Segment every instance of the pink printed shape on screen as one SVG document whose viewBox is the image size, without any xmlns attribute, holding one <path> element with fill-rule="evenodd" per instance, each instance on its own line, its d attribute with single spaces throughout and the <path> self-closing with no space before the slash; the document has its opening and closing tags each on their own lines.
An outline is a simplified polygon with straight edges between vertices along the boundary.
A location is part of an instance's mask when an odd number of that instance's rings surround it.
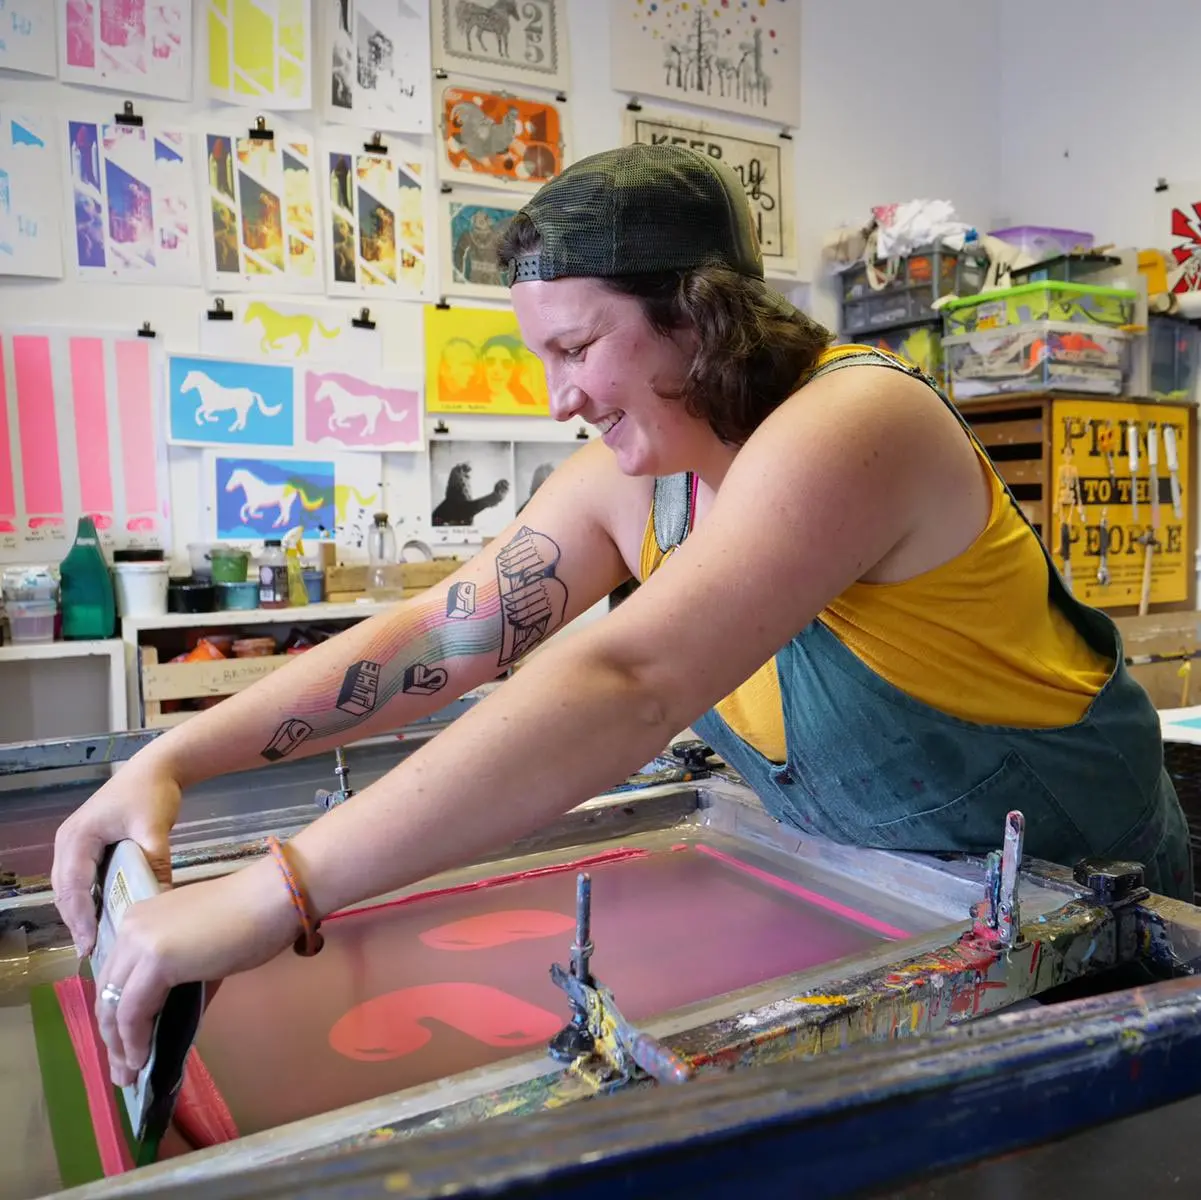
<svg viewBox="0 0 1201 1200">
<path fill-rule="evenodd" d="M 130 532 L 151 532 L 158 527 L 160 503 L 158 491 L 158 459 L 150 345 L 143 339 L 121 339 L 115 343 L 118 418 L 122 459 L 122 478 L 124 486 L 124 510 L 127 516 L 126 529 Z"/>
<path fill-rule="evenodd" d="M 328 1039 L 332 1050 L 349 1059 L 366 1062 L 388 1061 L 413 1053 L 431 1040 L 433 1034 L 426 1023 L 438 1021 L 491 1047 L 528 1047 L 552 1038 L 564 1024 L 564 1018 L 492 986 L 466 982 L 449 982 L 404 988 L 375 997 L 351 1008 L 332 1026 Z"/>
<path fill-rule="evenodd" d="M 109 434 L 104 339 L 95 337 L 74 337 L 69 342 L 73 404 L 75 419 L 76 458 L 82 510 L 91 517 L 99 530 L 110 529 L 114 523 L 113 483 L 109 447 Z"/>
<path fill-rule="evenodd" d="M 305 423 L 307 440 L 314 445 L 331 437 L 346 446 L 379 448 L 400 444 L 416 444 L 419 440 L 420 397 L 416 389 L 383 385 L 345 372 L 307 370 L 305 377 Z"/>
<path fill-rule="evenodd" d="M 529 909 L 525 910 L 506 910 L 462 919 L 422 932 L 419 936 L 420 941 L 431 948 L 449 951 L 473 951 L 490 949 L 518 941 L 539 939 L 563 934 L 575 927 L 574 917 L 548 910 Z"/>
</svg>

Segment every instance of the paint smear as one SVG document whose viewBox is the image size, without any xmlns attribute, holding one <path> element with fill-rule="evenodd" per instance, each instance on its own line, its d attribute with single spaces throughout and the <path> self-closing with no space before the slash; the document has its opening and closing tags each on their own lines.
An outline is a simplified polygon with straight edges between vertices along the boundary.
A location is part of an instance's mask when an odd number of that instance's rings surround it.
<svg viewBox="0 0 1201 1200">
<path fill-rule="evenodd" d="M 419 936 L 420 941 L 431 948 L 452 951 L 467 951 L 491 949 L 517 941 L 550 937 L 566 933 L 574 928 L 574 917 L 558 912 L 531 909 L 527 910 L 505 910 L 462 919 L 422 932 Z"/>
<path fill-rule="evenodd" d="M 80 487 L 80 504 L 83 512 L 96 518 L 108 518 L 97 522 L 101 528 L 110 524 L 114 507 L 109 442 L 104 345 L 101 338 L 71 338 L 69 348 L 75 421 L 76 456 Z"/>
<path fill-rule="evenodd" d="M 331 1048 L 348 1059 L 375 1063 L 403 1057 L 423 1047 L 434 1035 L 424 1022 L 440 1022 L 488 1046 L 510 1048 L 531 1046 L 549 1039 L 565 1024 L 564 1018 L 487 984 L 448 982 L 404 988 L 358 1004 L 336 1022 L 328 1034 Z"/>
<path fill-rule="evenodd" d="M 13 345 L 25 506 L 32 528 L 52 523 L 62 524 L 63 504 L 50 346 L 50 338 L 42 336 L 14 336 Z"/>
</svg>

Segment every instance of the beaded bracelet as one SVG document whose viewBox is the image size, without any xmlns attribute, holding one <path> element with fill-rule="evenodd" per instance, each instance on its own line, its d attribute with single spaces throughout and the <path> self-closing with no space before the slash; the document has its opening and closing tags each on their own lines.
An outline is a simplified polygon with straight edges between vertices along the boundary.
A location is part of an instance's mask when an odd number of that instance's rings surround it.
<svg viewBox="0 0 1201 1200">
<path fill-rule="evenodd" d="M 295 940 L 293 948 L 298 955 L 309 957 L 318 954 L 324 943 L 323 935 L 319 932 L 320 922 L 312 917 L 307 893 L 291 863 L 283 845 L 276 836 L 268 836 L 267 847 L 281 872 L 300 920 L 302 932 Z"/>
</svg>

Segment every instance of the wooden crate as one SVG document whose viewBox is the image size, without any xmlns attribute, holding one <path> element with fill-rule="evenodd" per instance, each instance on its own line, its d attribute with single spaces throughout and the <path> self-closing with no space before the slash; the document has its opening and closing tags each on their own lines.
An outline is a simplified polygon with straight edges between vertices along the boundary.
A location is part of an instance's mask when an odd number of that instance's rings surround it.
<svg viewBox="0 0 1201 1200">
<path fill-rule="evenodd" d="M 233 695 L 272 673 L 294 659 L 296 655 L 277 655 L 266 657 L 216 660 L 187 663 L 159 663 L 157 648 L 143 645 L 140 649 L 140 681 L 144 727 L 157 728 L 174 726 L 195 715 L 195 711 L 163 713 L 162 706 L 164 701 L 203 699 Z"/>
<path fill-rule="evenodd" d="M 1182 513 L 1178 519 L 1173 512 L 1166 452 L 1160 443 L 1158 471 L 1160 503 L 1159 546 L 1152 553 L 1149 613 L 1193 610 L 1196 606 L 1195 552 L 1197 508 L 1196 408 L 1188 404 L 1092 395 L 1034 393 L 959 402 L 958 407 L 1062 570 L 1060 520 L 1055 509 L 1067 445 L 1081 482 L 1083 501 L 1069 521 L 1073 591 L 1079 599 L 1114 615 L 1138 614 L 1146 547 L 1137 539 L 1151 528 L 1150 481 L 1145 434 L 1150 423 L 1173 425 L 1177 437 Z M 1125 433 L 1131 424 L 1139 431 L 1141 448 L 1137 479 L 1140 500 L 1138 521 L 1134 521 Z M 1096 436 L 1106 425 L 1117 431 L 1119 445 L 1113 459 L 1118 492 L 1112 494 L 1108 463 Z M 1108 543 L 1109 584 L 1098 581 L 1103 513 Z"/>
<path fill-rule="evenodd" d="M 429 561 L 399 564 L 405 599 L 416 596 L 451 575 L 463 565 L 463 561 L 456 558 L 440 558 Z M 332 566 L 326 575 L 326 597 L 331 602 L 351 602 L 366 594 L 368 585 L 368 566 L 363 564 Z"/>
</svg>

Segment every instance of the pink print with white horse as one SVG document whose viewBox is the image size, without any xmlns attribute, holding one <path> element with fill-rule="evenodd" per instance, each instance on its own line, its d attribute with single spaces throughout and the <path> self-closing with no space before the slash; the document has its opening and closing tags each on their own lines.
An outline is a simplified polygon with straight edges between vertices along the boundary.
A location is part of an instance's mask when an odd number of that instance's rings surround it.
<svg viewBox="0 0 1201 1200">
<path fill-rule="evenodd" d="M 422 446 L 420 386 L 407 377 L 398 375 L 358 375 L 342 371 L 319 371 L 310 369 L 305 372 L 304 389 L 305 441 L 312 446 L 337 445 L 346 449 L 369 449 L 375 451 L 419 451 Z"/>
</svg>

